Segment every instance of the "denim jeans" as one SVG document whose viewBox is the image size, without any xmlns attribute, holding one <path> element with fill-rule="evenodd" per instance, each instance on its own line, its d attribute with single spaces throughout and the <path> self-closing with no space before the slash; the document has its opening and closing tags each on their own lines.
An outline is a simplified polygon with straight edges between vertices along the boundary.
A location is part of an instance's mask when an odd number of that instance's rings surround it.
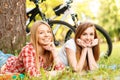
<svg viewBox="0 0 120 80">
<path fill-rule="evenodd" d="M 14 56 L 11 54 L 4 54 L 1 50 L 0 52 L 0 68 L 4 65 L 9 57 Z"/>
</svg>

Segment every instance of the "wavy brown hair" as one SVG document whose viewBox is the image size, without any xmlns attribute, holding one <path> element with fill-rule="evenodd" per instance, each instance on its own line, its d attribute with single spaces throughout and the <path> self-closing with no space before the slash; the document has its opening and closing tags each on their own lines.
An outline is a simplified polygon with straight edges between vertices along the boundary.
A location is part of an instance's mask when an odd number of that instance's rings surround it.
<svg viewBox="0 0 120 80">
<path fill-rule="evenodd" d="M 44 24 L 44 25 L 48 26 L 48 27 L 51 31 L 52 34 L 52 31 L 49 25 L 50 24 L 45 23 L 47 22 L 40 21 L 36 21 L 33 25 L 30 30 L 30 33 L 31 37 L 30 35 L 31 41 L 31 42 L 36 52 L 35 56 L 36 64 L 37 69 L 39 70 L 40 66 L 39 65 L 39 54 L 40 54 L 38 46 L 39 45 L 38 42 L 38 28 L 39 26 Z M 51 53 L 51 52 L 46 50 L 44 54 L 45 56 L 46 61 L 47 63 L 46 64 L 48 65 L 52 63 L 53 63 L 53 57 Z M 52 40 L 53 40 L 53 39 L 52 38 Z"/>
<path fill-rule="evenodd" d="M 81 48 L 78 44 L 77 46 L 77 39 L 80 38 L 81 34 L 88 28 L 90 27 L 94 27 L 94 30 L 95 36 L 93 37 L 98 39 L 97 32 L 96 34 L 96 29 L 94 24 L 89 22 L 84 22 L 86 23 L 81 23 L 77 28 L 76 32 L 75 33 L 75 38 L 74 38 L 76 45 L 76 50 L 77 48 L 76 53 L 76 58 L 78 62 L 79 60 L 81 55 L 82 47 Z M 99 46 L 99 42 L 98 45 L 97 45 L 92 48 L 94 57 L 96 62 L 97 61 L 99 60 L 100 51 L 99 48 L 100 50 Z"/>
</svg>

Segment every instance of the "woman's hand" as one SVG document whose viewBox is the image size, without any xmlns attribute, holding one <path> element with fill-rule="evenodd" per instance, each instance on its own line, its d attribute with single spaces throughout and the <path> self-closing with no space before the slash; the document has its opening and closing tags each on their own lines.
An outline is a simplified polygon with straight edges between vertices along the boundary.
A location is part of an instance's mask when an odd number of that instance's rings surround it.
<svg viewBox="0 0 120 80">
<path fill-rule="evenodd" d="M 50 42 L 50 43 L 42 47 L 44 48 L 44 49 L 49 51 L 54 52 L 56 48 L 54 44 L 54 42 Z"/>
<path fill-rule="evenodd" d="M 77 44 L 83 48 L 87 47 L 86 43 L 82 40 L 81 39 L 77 39 Z"/>
<path fill-rule="evenodd" d="M 97 45 L 98 43 L 98 39 L 94 39 L 92 42 L 91 47 L 92 45 L 92 47 Z"/>
<path fill-rule="evenodd" d="M 94 39 L 90 45 L 87 46 L 89 47 L 93 47 L 97 45 L 98 43 L 98 39 Z"/>
<path fill-rule="evenodd" d="M 57 57 L 57 52 L 56 48 L 54 44 L 54 42 L 51 42 L 47 45 L 42 47 L 44 48 L 44 49 L 52 52 L 54 60 L 56 58 L 57 59 L 58 55 Z M 56 60 L 56 64 L 57 63 L 59 60 Z"/>
<path fill-rule="evenodd" d="M 97 45 L 98 43 L 98 39 L 94 39 L 91 43 L 92 44 L 88 44 L 83 41 L 84 40 L 78 39 L 77 40 L 77 44 L 83 48 L 88 47 L 92 47 Z"/>
</svg>

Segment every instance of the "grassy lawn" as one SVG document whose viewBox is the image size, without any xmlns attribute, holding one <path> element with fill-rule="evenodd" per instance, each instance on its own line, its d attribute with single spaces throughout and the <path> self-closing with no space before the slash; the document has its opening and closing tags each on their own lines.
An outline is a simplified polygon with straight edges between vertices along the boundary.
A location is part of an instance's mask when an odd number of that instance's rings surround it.
<svg viewBox="0 0 120 80">
<path fill-rule="evenodd" d="M 54 80 L 120 80 L 120 51 L 119 53 L 120 49 L 119 51 L 120 47 L 120 41 L 118 42 L 114 42 L 113 45 L 113 50 L 111 56 L 106 59 L 104 58 L 100 58 L 99 63 L 99 67 L 101 67 L 97 70 L 93 72 L 88 72 L 84 75 L 80 75 L 75 73 L 69 72 L 71 71 L 67 72 L 66 72 L 62 74 L 60 74 L 62 75 L 58 78 Z M 104 44 L 99 44 L 102 45 L 102 46 L 104 50 Z"/>
<path fill-rule="evenodd" d="M 57 73 L 59 74 L 53 77 L 54 76 L 50 76 L 46 77 L 44 70 L 41 71 L 42 76 L 40 77 L 35 78 L 35 77 L 30 78 L 27 76 L 24 77 L 24 76 L 25 75 L 21 76 L 20 75 L 16 77 L 14 76 L 12 76 L 16 78 L 13 80 L 120 80 L 120 58 L 119 60 L 120 56 L 119 50 L 120 48 L 120 41 L 118 42 L 114 42 L 113 45 L 113 49 L 111 54 L 110 57 L 107 58 L 101 57 L 98 63 L 99 65 L 99 69 L 95 71 L 85 72 L 84 72 L 81 74 L 73 72 L 72 71 L 70 68 L 66 68 L 63 72 Z M 103 52 L 104 50 L 106 45 L 103 43 L 104 44 L 100 44 L 100 48 Z"/>
<path fill-rule="evenodd" d="M 119 60 L 120 56 L 119 52 L 120 50 L 119 51 L 120 47 L 120 42 L 114 42 L 113 45 L 113 50 L 111 56 L 106 59 L 104 58 L 100 58 L 99 63 L 99 69 L 95 71 L 87 72 L 86 72 L 81 75 L 77 73 L 73 73 L 71 69 L 70 68 L 66 68 L 66 70 L 61 73 L 60 73 L 56 76 L 53 77 L 51 76 L 46 77 L 46 76 L 42 70 L 43 74 L 42 72 L 42 77 L 36 78 L 31 78 L 30 80 L 115 80 L 120 80 L 120 58 Z M 27 78 L 29 77 L 25 76 L 24 80 L 28 80 L 30 79 Z M 104 48 L 104 44 L 100 44 L 103 46 Z M 20 80 L 22 79 L 18 79 L 16 80 Z"/>
</svg>

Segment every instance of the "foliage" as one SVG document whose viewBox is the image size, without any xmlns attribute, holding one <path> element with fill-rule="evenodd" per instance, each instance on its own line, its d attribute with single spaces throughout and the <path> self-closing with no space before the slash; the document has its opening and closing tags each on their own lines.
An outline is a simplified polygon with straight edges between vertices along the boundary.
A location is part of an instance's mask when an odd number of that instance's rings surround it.
<svg viewBox="0 0 120 80">
<path fill-rule="evenodd" d="M 73 5 L 72 6 L 75 11 L 78 15 L 80 20 L 84 20 L 85 17 L 86 19 L 85 20 L 89 18 L 93 18 L 94 16 L 94 15 L 91 10 L 89 6 L 90 6 L 90 2 L 92 1 L 89 0 L 84 0 L 81 2 L 77 2 L 73 3 Z"/>
<path fill-rule="evenodd" d="M 73 10 L 77 13 L 80 20 L 83 21 L 93 21 L 93 22 L 102 26 L 103 26 L 104 29 L 109 33 L 112 38 L 117 37 L 119 40 L 120 38 L 120 26 L 119 28 L 120 22 L 120 1 L 118 0 L 85 0 L 75 1 L 73 0 L 73 2 L 72 6 Z M 53 8 L 54 8 L 58 5 L 63 3 L 65 1 L 63 0 L 48 0 L 44 1 L 41 5 L 40 3 L 40 7 L 41 7 L 43 12 L 45 13 L 47 17 L 50 17 L 56 14 L 54 13 Z M 30 3 L 28 4 L 28 2 L 28 0 L 27 0 L 27 6 L 30 4 Z"/>
<path fill-rule="evenodd" d="M 109 0 L 107 1 L 103 0 L 99 0 L 101 4 L 100 8 L 100 12 L 99 17 L 98 16 L 101 25 L 103 25 L 106 30 L 108 30 L 111 37 L 116 37 L 120 38 L 120 4 L 119 6 L 120 2 L 119 0 Z"/>
<path fill-rule="evenodd" d="M 104 29 L 110 34 L 111 38 L 118 37 L 116 38 L 120 39 L 120 4 L 119 6 L 120 2 L 119 0 L 105 0 L 107 1 L 103 0 L 85 0 L 83 1 L 79 2 L 81 3 L 76 2 L 74 5 L 73 3 L 74 7 L 74 8 L 79 15 L 79 17 L 82 21 L 83 18 L 83 21 L 85 17 L 86 18 L 85 20 L 86 22 L 86 19 L 89 20 L 91 19 L 93 22 L 98 24 L 102 26 L 103 26 Z M 96 12 L 96 16 L 95 13 L 96 7 L 98 7 L 99 10 Z M 96 5 L 99 5 L 97 6 L 95 6 L 95 4 L 92 3 L 96 3 Z M 93 4 L 92 5 L 92 6 L 89 5 Z"/>
</svg>

